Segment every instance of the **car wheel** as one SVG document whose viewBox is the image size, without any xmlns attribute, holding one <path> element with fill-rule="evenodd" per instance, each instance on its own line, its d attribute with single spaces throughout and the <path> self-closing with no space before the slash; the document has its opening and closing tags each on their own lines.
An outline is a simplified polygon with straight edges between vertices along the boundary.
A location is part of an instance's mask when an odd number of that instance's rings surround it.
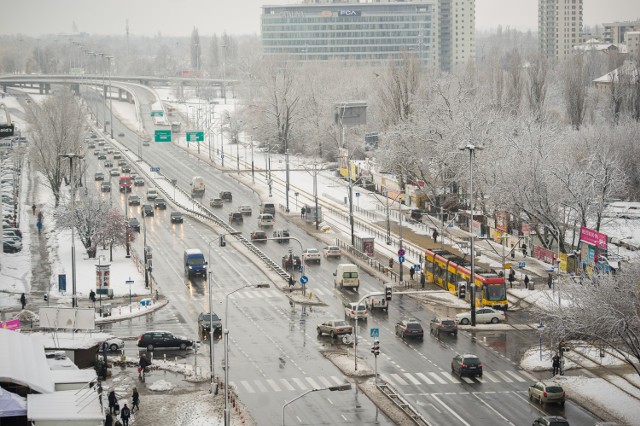
<svg viewBox="0 0 640 426">
<path fill-rule="evenodd" d="M 458 333 L 456 332 L 458 331 L 452 333 L 454 337 L 455 335 L 457 338 L 457 335 Z"/>
<path fill-rule="evenodd" d="M 469 319 L 465 318 L 463 318 L 460 322 L 462 323 L 460 324 L 467 325 L 470 323 Z"/>
<path fill-rule="evenodd" d="M 455 374 L 455 370 L 453 364 L 451 364 L 451 371 L 452 375 Z"/>
<path fill-rule="evenodd" d="M 533 396 L 530 390 L 529 393 L 529 399 L 532 400 L 533 400 Z"/>
<path fill-rule="evenodd" d="M 542 407 L 543 403 L 542 396 L 540 395 L 538 399 L 539 406 L 540 404 Z"/>
<path fill-rule="evenodd" d="M 114 352 L 118 350 L 119 349 L 117 344 L 113 343 L 115 344 L 111 344 L 109 348 L 110 350 L 110 351 Z"/>
<path fill-rule="evenodd" d="M 153 351 L 154 347 L 152 344 L 149 344 L 147 347 L 147 351 Z"/>
<path fill-rule="evenodd" d="M 187 346 L 186 343 L 181 343 L 180 345 L 180 349 L 182 350 L 186 350 Z"/>
<path fill-rule="evenodd" d="M 331 331 L 330 336 L 333 340 L 334 339 L 336 338 L 336 335 L 334 331 Z"/>
<path fill-rule="evenodd" d="M 405 334 L 403 331 L 401 335 L 403 342 L 405 339 Z"/>
<path fill-rule="evenodd" d="M 499 320 L 497 317 L 493 317 L 491 320 L 491 323 L 496 324 L 500 321 Z"/>
<path fill-rule="evenodd" d="M 434 330 L 435 336 L 438 337 L 439 337 L 439 329 L 435 329 L 437 330 Z"/>
<path fill-rule="evenodd" d="M 321 336 L 322 334 L 322 332 L 320 328 L 318 326 L 317 331 L 318 336 Z"/>
</svg>

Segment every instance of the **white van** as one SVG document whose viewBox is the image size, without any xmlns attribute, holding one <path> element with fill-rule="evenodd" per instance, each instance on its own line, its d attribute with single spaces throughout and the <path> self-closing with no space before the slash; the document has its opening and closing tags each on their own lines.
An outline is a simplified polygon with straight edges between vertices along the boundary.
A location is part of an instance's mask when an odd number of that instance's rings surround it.
<svg viewBox="0 0 640 426">
<path fill-rule="evenodd" d="M 334 286 L 344 288 L 354 288 L 357 292 L 359 288 L 359 275 L 357 266 L 353 264 L 339 264 L 336 271 L 333 275 L 334 275 Z"/>
<path fill-rule="evenodd" d="M 192 178 L 191 189 L 191 196 L 194 197 L 203 197 L 205 192 L 206 186 L 204 180 L 204 178 L 200 176 L 196 176 Z"/>
<path fill-rule="evenodd" d="M 274 220 L 273 215 L 264 213 L 266 214 L 260 214 L 258 217 L 258 226 L 262 228 L 263 227 L 273 227 L 275 221 Z"/>
</svg>

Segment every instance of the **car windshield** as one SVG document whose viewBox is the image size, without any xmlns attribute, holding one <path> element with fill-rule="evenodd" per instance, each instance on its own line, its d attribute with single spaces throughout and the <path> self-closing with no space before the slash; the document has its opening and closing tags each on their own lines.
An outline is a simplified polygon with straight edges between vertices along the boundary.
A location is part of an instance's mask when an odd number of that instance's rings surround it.
<svg viewBox="0 0 640 426">
<path fill-rule="evenodd" d="M 464 361 L 465 364 L 470 365 L 479 365 L 480 363 L 479 359 L 475 358 L 465 358 Z"/>
<path fill-rule="evenodd" d="M 190 258 L 188 262 L 190 266 L 191 265 L 196 265 L 196 266 L 205 264 L 204 263 L 204 258 Z"/>
<path fill-rule="evenodd" d="M 499 284 L 493 285 L 484 286 L 485 295 L 486 299 L 493 301 L 497 301 L 506 299 L 506 286 L 503 284 Z"/>
<path fill-rule="evenodd" d="M 559 386 L 549 386 L 545 388 L 548 393 L 561 393 L 563 392 L 563 388 Z"/>
<path fill-rule="evenodd" d="M 450 326 L 455 325 L 455 322 L 451 320 L 445 320 L 441 321 L 442 324 L 446 326 Z"/>
<path fill-rule="evenodd" d="M 345 327 L 349 326 L 347 322 L 345 321 L 336 321 L 334 324 L 335 327 Z"/>
<path fill-rule="evenodd" d="M 318 252 L 318 250 L 316 249 L 308 249 L 307 252 L 311 254 L 317 254 Z"/>
<path fill-rule="evenodd" d="M 408 323 L 406 327 L 407 329 L 418 330 L 422 328 L 420 324 L 418 323 Z"/>
<path fill-rule="evenodd" d="M 569 423 L 565 421 L 553 421 L 549 423 L 549 426 L 569 426 Z"/>
<path fill-rule="evenodd" d="M 220 320 L 218 316 L 216 314 L 212 314 L 211 317 L 208 313 L 203 315 L 203 320 L 206 321 L 210 321 L 212 317 L 213 321 L 218 321 Z"/>
</svg>

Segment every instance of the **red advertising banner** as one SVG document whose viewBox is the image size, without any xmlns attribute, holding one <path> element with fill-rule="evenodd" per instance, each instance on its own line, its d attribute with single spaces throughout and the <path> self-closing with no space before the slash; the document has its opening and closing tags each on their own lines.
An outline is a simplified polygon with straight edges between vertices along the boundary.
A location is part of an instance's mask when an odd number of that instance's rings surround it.
<svg viewBox="0 0 640 426">
<path fill-rule="evenodd" d="M 607 247 L 607 235 L 590 229 L 585 227 L 580 227 L 580 240 L 590 245 L 595 246 L 606 251 Z"/>
<path fill-rule="evenodd" d="M 549 264 L 554 265 L 555 253 L 552 251 L 541 246 L 534 245 L 533 250 L 533 256 L 537 259 Z"/>
<path fill-rule="evenodd" d="M 4 322 L 0 321 L 0 328 L 10 330 L 16 330 L 20 329 L 20 320 L 18 319 L 13 319 L 15 320 L 11 320 Z"/>
</svg>

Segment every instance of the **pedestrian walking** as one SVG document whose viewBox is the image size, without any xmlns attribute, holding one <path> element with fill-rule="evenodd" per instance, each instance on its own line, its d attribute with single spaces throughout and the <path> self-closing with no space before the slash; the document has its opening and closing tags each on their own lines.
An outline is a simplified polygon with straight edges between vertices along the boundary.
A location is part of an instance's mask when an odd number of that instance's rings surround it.
<svg viewBox="0 0 640 426">
<path fill-rule="evenodd" d="M 102 407 L 102 396 L 103 390 L 102 383 L 100 379 L 99 378 L 97 384 L 97 388 L 96 390 L 98 394 L 101 407 Z"/>
<path fill-rule="evenodd" d="M 89 296 L 92 303 L 95 307 L 96 298 L 96 294 L 93 289 L 90 292 Z"/>
<path fill-rule="evenodd" d="M 43 226 L 41 221 L 39 220 L 38 220 L 36 225 L 38 230 L 38 234 L 41 235 L 42 229 Z"/>
<path fill-rule="evenodd" d="M 304 218 L 306 212 L 306 208 L 304 207 L 302 207 L 301 212 L 301 218 Z"/>
<path fill-rule="evenodd" d="M 293 276 L 291 274 L 289 277 L 288 283 L 290 292 L 292 292 L 294 284 Z"/>
<path fill-rule="evenodd" d="M 36 213 L 36 207 L 35 202 L 32 206 L 32 214 L 35 215 Z"/>
<path fill-rule="evenodd" d="M 553 376 L 556 376 L 560 371 L 560 356 L 556 353 L 552 359 Z"/>
<path fill-rule="evenodd" d="M 527 258 L 527 246 L 524 242 L 522 245 L 522 249 L 523 257 Z"/>
<path fill-rule="evenodd" d="M 22 310 L 24 310 L 26 306 L 27 300 L 26 302 L 26 297 L 24 293 L 22 293 L 20 297 L 20 301 L 22 306 Z"/>
<path fill-rule="evenodd" d="M 553 277 L 551 273 L 550 274 L 549 272 L 547 281 L 549 289 L 551 289 L 553 284 Z"/>
<path fill-rule="evenodd" d="M 129 424 L 129 419 L 131 415 L 131 412 L 126 403 L 125 403 L 121 411 L 121 412 L 120 416 L 123 423 L 123 426 L 128 426 Z"/>
<path fill-rule="evenodd" d="M 510 253 L 512 261 L 513 260 L 515 260 L 515 253 L 514 244 L 511 244 L 511 249 Z"/>
<path fill-rule="evenodd" d="M 113 426 L 113 418 L 111 414 L 112 413 L 107 413 L 105 419 L 104 425 L 107 426 Z"/>
<path fill-rule="evenodd" d="M 113 389 L 109 392 L 108 397 L 109 409 L 109 413 L 112 413 L 117 414 L 116 406 L 117 404 L 117 398 L 114 390 Z"/>
<path fill-rule="evenodd" d="M 394 264 L 394 261 L 392 257 L 390 258 L 389 259 L 388 264 L 390 269 L 392 269 Z"/>
<path fill-rule="evenodd" d="M 42 223 L 43 221 L 44 215 L 42 211 L 40 210 L 37 215 L 38 221 Z"/>
<path fill-rule="evenodd" d="M 144 380 L 145 373 L 150 365 L 151 365 L 151 361 L 147 358 L 145 353 L 142 353 L 139 362 L 138 368 L 139 378 L 143 380 Z"/>
<path fill-rule="evenodd" d="M 137 407 L 138 411 L 139 409 L 139 395 L 138 391 L 136 387 L 133 388 L 132 399 L 132 404 L 131 411 L 133 413 Z"/>
<path fill-rule="evenodd" d="M 415 272 L 415 268 L 412 266 L 409 271 L 411 281 L 412 280 L 414 279 Z"/>
<path fill-rule="evenodd" d="M 434 229 L 432 236 L 435 243 L 436 241 L 437 243 L 438 234 L 439 236 L 437 229 Z"/>
<path fill-rule="evenodd" d="M 510 273 L 508 277 L 509 285 L 510 283 L 510 288 L 513 288 L 514 276 L 514 275 Z"/>
<path fill-rule="evenodd" d="M 528 287 L 530 280 L 528 276 L 529 275 L 525 275 L 524 280 L 525 289 L 528 289 Z"/>
</svg>

